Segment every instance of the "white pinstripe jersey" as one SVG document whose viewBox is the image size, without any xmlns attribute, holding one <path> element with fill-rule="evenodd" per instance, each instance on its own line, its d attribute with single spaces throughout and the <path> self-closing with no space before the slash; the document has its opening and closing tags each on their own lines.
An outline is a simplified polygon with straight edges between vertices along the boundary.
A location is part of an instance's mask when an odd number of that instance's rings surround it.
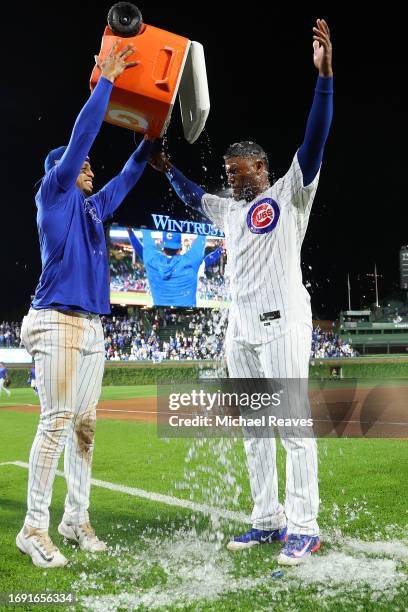
<svg viewBox="0 0 408 612">
<path fill-rule="evenodd" d="M 249 203 L 207 194 L 202 197 L 202 209 L 214 224 L 225 231 L 232 304 L 230 311 L 230 325 L 234 325 L 234 338 L 252 343 L 263 343 L 278 337 L 294 323 L 305 323 L 311 325 L 310 297 L 303 284 L 300 262 L 300 253 L 319 179 L 319 172 L 311 184 L 304 188 L 302 174 L 296 154 L 287 173 L 272 186 Z"/>
</svg>

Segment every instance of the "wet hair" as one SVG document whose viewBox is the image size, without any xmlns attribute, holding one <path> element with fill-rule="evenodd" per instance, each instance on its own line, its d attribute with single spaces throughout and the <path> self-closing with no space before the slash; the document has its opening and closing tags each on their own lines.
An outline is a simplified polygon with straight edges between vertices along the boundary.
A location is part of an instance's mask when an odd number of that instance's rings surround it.
<svg viewBox="0 0 408 612">
<path fill-rule="evenodd" d="M 229 146 L 225 154 L 224 155 L 224 159 L 228 159 L 236 157 L 241 158 L 254 158 L 263 161 L 266 169 L 269 173 L 269 163 L 267 155 L 263 148 L 259 145 L 251 141 L 244 141 L 236 143 Z"/>
</svg>

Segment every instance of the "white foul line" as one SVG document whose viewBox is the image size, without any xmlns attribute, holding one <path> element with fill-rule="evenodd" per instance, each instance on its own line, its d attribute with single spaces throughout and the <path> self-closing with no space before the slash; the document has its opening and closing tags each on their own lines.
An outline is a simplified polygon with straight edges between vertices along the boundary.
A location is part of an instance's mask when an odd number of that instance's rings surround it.
<svg viewBox="0 0 408 612">
<path fill-rule="evenodd" d="M 179 507 L 208 515 L 212 517 L 233 520 L 238 522 L 251 524 L 251 517 L 243 513 L 215 508 L 208 505 L 181 499 L 171 496 L 113 483 L 97 479 L 91 479 L 91 485 L 117 492 L 124 493 L 136 497 L 142 498 L 172 506 Z M 11 465 L 26 469 L 29 469 L 29 464 L 21 461 L 0 462 L 0 466 Z M 64 478 L 64 472 L 57 470 L 55 474 Z"/>
</svg>

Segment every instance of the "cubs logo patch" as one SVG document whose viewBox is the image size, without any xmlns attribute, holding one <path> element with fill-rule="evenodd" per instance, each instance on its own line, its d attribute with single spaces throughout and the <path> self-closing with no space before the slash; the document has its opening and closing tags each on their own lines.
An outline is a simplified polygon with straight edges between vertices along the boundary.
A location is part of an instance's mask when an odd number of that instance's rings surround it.
<svg viewBox="0 0 408 612">
<path fill-rule="evenodd" d="M 267 233 L 273 230 L 276 226 L 278 222 L 280 214 L 280 210 L 277 202 L 270 198 L 266 198 L 253 204 L 247 214 L 247 225 L 252 233 L 259 234 Z"/>
</svg>

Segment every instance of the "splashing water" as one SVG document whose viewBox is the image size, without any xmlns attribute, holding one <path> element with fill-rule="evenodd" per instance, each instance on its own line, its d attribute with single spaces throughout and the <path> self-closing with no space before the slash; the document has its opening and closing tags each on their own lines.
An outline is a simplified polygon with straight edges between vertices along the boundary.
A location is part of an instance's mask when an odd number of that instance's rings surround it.
<svg viewBox="0 0 408 612">
<path fill-rule="evenodd" d="M 219 438 L 202 438 L 194 439 L 185 457 L 184 481 L 176 484 L 176 489 L 188 491 L 189 499 L 196 502 L 204 502 L 209 506 L 215 509 L 243 510 L 244 504 L 242 497 L 242 465 L 244 465 L 242 440 L 227 437 Z M 222 527 L 227 530 L 228 526 L 217 512 L 209 514 L 210 526 L 206 535 L 208 539 L 221 546 L 225 538 Z M 212 317 L 212 327 L 222 331 L 224 338 L 228 319 L 228 309 L 222 309 L 218 311 L 211 311 L 207 314 Z M 226 377 L 225 360 L 225 342 L 221 353 L 211 374 L 212 378 Z"/>
</svg>

